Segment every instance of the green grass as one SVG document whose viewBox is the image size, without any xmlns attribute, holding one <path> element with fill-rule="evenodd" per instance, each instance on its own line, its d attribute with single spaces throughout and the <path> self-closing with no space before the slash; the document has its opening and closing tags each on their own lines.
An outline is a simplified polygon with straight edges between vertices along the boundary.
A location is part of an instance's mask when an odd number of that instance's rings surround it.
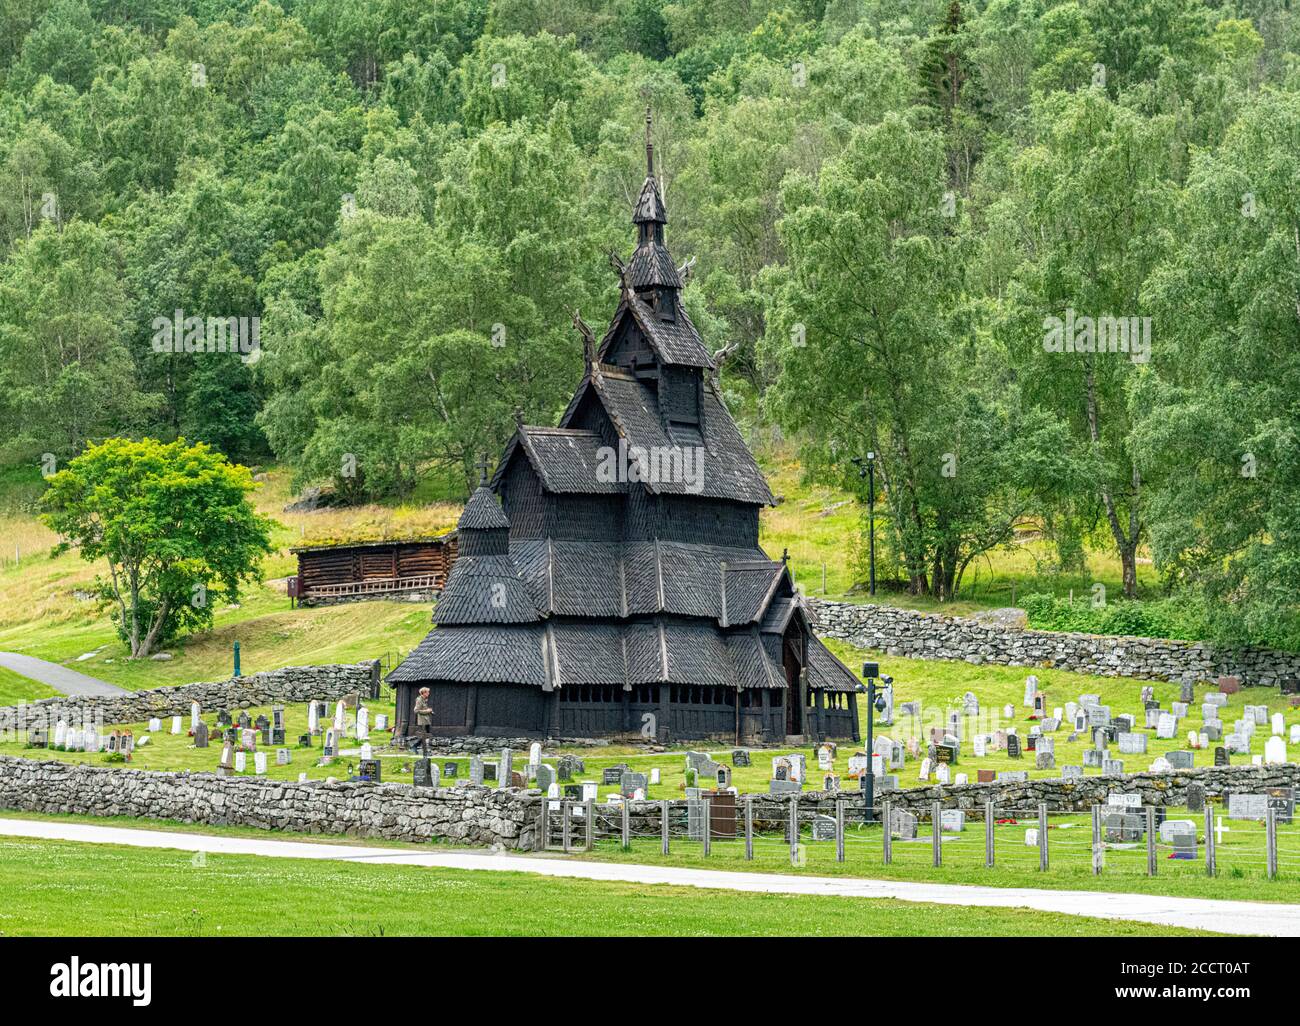
<svg viewBox="0 0 1300 1026">
<path fill-rule="evenodd" d="M 58 692 L 39 682 L 26 677 L 4 667 L 0 667 L 0 705 L 9 705 L 21 702 L 29 702 L 56 696 Z"/>
<path fill-rule="evenodd" d="M 745 860 L 743 840 L 713 839 L 709 856 L 704 856 L 701 844 L 674 835 L 668 857 L 662 855 L 659 837 L 634 838 L 626 852 L 617 836 L 601 837 L 591 852 L 580 856 L 601 861 L 661 864 L 721 870 L 972 885 L 1145 894 L 1294 904 L 1300 901 L 1300 826 L 1279 826 L 1280 865 L 1277 879 L 1268 880 L 1264 863 L 1264 827 L 1260 824 L 1224 818 L 1226 832 L 1216 851 L 1217 875 L 1212 880 L 1205 871 L 1203 815 L 1170 808 L 1169 819 L 1189 819 L 1197 824 L 1198 859 L 1189 861 L 1169 859 L 1170 846 L 1157 844 L 1157 875 L 1146 876 L 1146 844 L 1108 848 L 1102 875 L 1092 875 L 1090 815 L 1049 817 L 1049 870 L 1040 871 L 1038 848 L 1024 845 L 1025 829 L 1036 827 L 1036 818 L 1022 816 L 1017 823 L 995 826 L 995 866 L 985 867 L 984 822 L 968 820 L 964 832 L 943 835 L 941 867 L 934 867 L 930 824 L 920 823 L 916 841 L 893 840 L 891 864 L 882 862 L 882 828 L 850 823 L 846 809 L 846 859 L 838 863 L 833 840 L 813 842 L 806 824 L 802 831 L 798 865 L 792 865 L 788 843 L 782 833 L 755 834 L 754 860 Z"/>
<path fill-rule="evenodd" d="M 923 713 L 916 725 L 918 736 L 927 736 L 930 727 L 944 722 L 947 709 L 958 708 L 964 691 L 972 689 L 995 719 L 986 722 L 981 732 L 1014 725 L 1023 737 L 1033 724 L 1021 702 L 1027 669 L 946 661 L 913 660 L 868 653 L 831 640 L 829 644 L 850 667 L 858 668 L 869 654 L 895 677 L 895 708 L 907 701 L 921 700 Z M 1166 710 L 1179 695 L 1177 684 L 1091 676 L 1051 669 L 1038 669 L 1039 685 L 1052 706 L 1060 706 L 1084 693 L 1095 693 L 1117 713 L 1141 713 L 1140 688 L 1150 685 Z M 697 744 L 653 754 L 628 746 L 570 749 L 585 761 L 584 780 L 600 780 L 603 769 L 623 762 L 639 772 L 659 767 L 662 782 L 649 788 L 650 799 L 676 798 L 684 795 L 684 752 L 692 746 L 711 751 L 730 765 L 730 748 L 722 749 L 716 744 Z M 152 736 L 149 747 L 138 749 L 131 769 L 214 771 L 221 749 L 215 740 L 207 750 L 195 749 L 188 735 L 171 736 L 167 721 L 162 732 Z M 1055 735 L 1057 770 L 1034 770 L 1032 752 L 1013 760 L 1003 751 L 975 759 L 968 740 L 953 773 L 965 772 L 973 782 L 977 769 L 1024 770 L 1034 779 L 1058 778 L 1063 765 L 1081 765 L 1088 742 L 1085 736 L 1069 743 L 1069 729 L 1063 726 Z M 286 707 L 287 739 L 295 761 L 288 767 L 269 766 L 269 777 L 294 780 L 304 770 L 311 779 L 346 776 L 348 758 L 327 767 L 315 766 L 321 748 L 297 750 L 296 737 L 306 731 L 306 706 L 300 703 Z M 766 792 L 774 756 L 800 750 L 807 758 L 810 773 L 805 788 L 820 791 L 823 777 L 817 773 L 814 747 L 755 749 L 752 766 L 735 768 L 732 783 L 743 792 Z M 1186 731 L 1201 728 L 1200 704 L 1206 689 L 1200 688 L 1174 740 L 1158 740 L 1150 731 L 1146 756 L 1120 756 L 1127 772 L 1146 771 L 1159 753 L 1186 749 Z M 1245 704 L 1263 704 L 1284 714 L 1288 728 L 1300 715 L 1275 689 L 1246 689 L 1230 697 L 1220 716 L 1227 726 L 1243 714 Z M 106 766 L 105 755 L 28 749 L 21 738 L 0 744 L 0 753 Z M 410 782 L 409 755 L 381 753 L 385 780 Z M 834 765 L 844 788 L 857 786 L 847 775 L 847 758 L 861 747 L 841 742 Z M 897 772 L 900 788 L 924 786 L 918 778 L 919 761 L 912 760 Z M 893 728 L 878 727 L 878 733 L 905 740 L 912 726 L 908 718 L 898 714 Z M 1195 766 L 1213 765 L 1213 748 L 1193 751 Z M 1252 741 L 1252 753 L 1262 754 L 1268 731 L 1260 727 Z M 394 712 L 391 699 L 368 703 L 373 714 Z M 104 726 L 129 727 L 138 739 L 146 730 L 145 722 Z M 372 731 L 372 744 L 378 750 L 388 736 Z M 1001 719 L 1004 705 L 1015 707 L 1012 721 Z M 860 721 L 865 732 L 865 696 L 860 696 Z M 270 715 L 270 706 L 248 710 L 254 720 L 260 712 Z M 1249 765 L 1250 757 L 1232 756 L 1233 765 Z M 209 726 L 214 726 L 216 709 L 204 710 Z M 468 757 L 459 757 L 462 775 L 467 772 Z M 1087 768 L 1085 776 L 1100 776 L 1100 769 Z M 353 612 L 368 605 L 342 607 Z M 182 722 L 188 732 L 188 714 Z"/>
<path fill-rule="evenodd" d="M 999 936 L 1158 936 L 1195 934 L 1171 928 L 1010 909 L 986 909 L 852 898 L 750 894 L 700 889 L 535 877 L 524 873 L 482 872 L 237 855 L 216 855 L 0 837 L 0 935 L 125 936 L 366 936 L 391 935 L 496 936 Z"/>
</svg>

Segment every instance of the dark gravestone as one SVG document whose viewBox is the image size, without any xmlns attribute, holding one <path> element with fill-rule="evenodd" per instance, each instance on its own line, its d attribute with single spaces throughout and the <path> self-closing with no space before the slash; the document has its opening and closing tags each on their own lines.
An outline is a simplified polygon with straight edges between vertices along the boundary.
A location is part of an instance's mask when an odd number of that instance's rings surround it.
<svg viewBox="0 0 1300 1026">
<path fill-rule="evenodd" d="M 1187 786 L 1186 800 L 1185 804 L 1189 811 L 1193 813 L 1200 813 L 1204 811 L 1205 803 L 1205 791 L 1204 786 L 1198 783 L 1192 783 Z"/>
<path fill-rule="evenodd" d="M 1007 755 L 1011 758 L 1021 758 L 1021 753 L 1020 740 L 1018 735 L 1007 735 Z"/>
<path fill-rule="evenodd" d="M 582 794 L 582 788 L 580 784 L 566 784 L 563 789 L 564 799 L 573 800 L 581 800 Z"/>
<path fill-rule="evenodd" d="M 1226 766 L 1230 765 L 1229 757 L 1226 748 L 1222 747 L 1216 747 L 1214 751 L 1214 766 Z"/>
<path fill-rule="evenodd" d="M 252 721 L 247 711 L 241 711 L 236 722 L 238 727 L 242 729 L 248 728 L 252 726 Z"/>
<path fill-rule="evenodd" d="M 947 744 L 939 744 L 934 746 L 935 758 L 938 763 L 955 764 L 957 761 L 957 751 L 955 746 Z"/>
<path fill-rule="evenodd" d="M 1280 682 L 1280 690 L 1282 695 L 1293 695 L 1300 694 L 1300 677 L 1283 677 Z"/>
<path fill-rule="evenodd" d="M 298 740 L 299 746 L 308 748 L 312 747 L 312 734 L 309 732 L 300 735 Z"/>
<path fill-rule="evenodd" d="M 381 765 L 380 760 L 374 759 L 360 760 L 358 774 L 361 779 L 377 783 L 381 783 Z"/>
<path fill-rule="evenodd" d="M 747 750 L 740 749 L 732 751 L 733 767 L 749 767 L 751 764 L 750 754 Z"/>
<path fill-rule="evenodd" d="M 430 759 L 426 758 L 415 759 L 412 767 L 413 773 L 413 782 L 414 786 L 423 787 L 432 787 L 432 764 Z"/>
<path fill-rule="evenodd" d="M 623 773 L 627 771 L 627 767 L 623 765 L 607 767 L 603 770 L 602 781 L 602 785 L 618 785 L 621 781 Z"/>
<path fill-rule="evenodd" d="M 194 731 L 194 740 L 196 748 L 207 748 L 209 745 L 209 730 L 205 722 L 201 720 L 196 724 Z"/>
<path fill-rule="evenodd" d="M 275 745 L 283 745 L 285 742 L 285 729 L 282 727 L 272 727 L 270 733 L 270 744 Z"/>
<path fill-rule="evenodd" d="M 455 779 L 458 775 L 458 762 L 454 761 L 448 761 L 443 763 L 442 774 L 445 778 Z"/>
<path fill-rule="evenodd" d="M 223 728 L 232 726 L 232 718 L 230 712 L 227 710 L 223 709 L 218 712 L 216 721 L 218 726 Z"/>
<path fill-rule="evenodd" d="M 1285 787 L 1266 788 L 1267 807 L 1274 810 L 1276 822 L 1283 825 L 1290 825 L 1294 817 L 1294 789 Z"/>
</svg>

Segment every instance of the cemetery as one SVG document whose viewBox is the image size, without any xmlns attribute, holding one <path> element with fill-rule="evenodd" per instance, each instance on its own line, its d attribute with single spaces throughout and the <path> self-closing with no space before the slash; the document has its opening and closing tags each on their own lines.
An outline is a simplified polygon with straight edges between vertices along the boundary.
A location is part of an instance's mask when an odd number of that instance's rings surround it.
<svg viewBox="0 0 1300 1026">
<path fill-rule="evenodd" d="M 1041 887 L 1088 879 L 1113 887 L 1203 888 L 1210 879 L 1232 889 L 1238 878 L 1268 885 L 1255 899 L 1293 899 L 1300 868 L 1300 829 L 1292 824 L 1300 711 L 1281 689 L 1244 688 L 1232 679 L 1172 684 L 897 658 L 891 708 L 874 710 L 874 803 L 868 811 L 862 789 L 868 753 L 850 741 L 716 750 L 708 746 L 608 743 L 593 739 L 445 738 L 426 744 L 397 733 L 391 690 L 375 680 L 372 666 L 310 667 L 118 697 L 112 711 L 142 718 L 105 723 L 101 701 L 36 703 L 0 711 L 9 727 L 0 744 L 0 808 L 33 812 L 118 816 L 421 843 L 431 840 L 599 858 L 709 862 L 772 871 L 953 878 L 1023 885 L 1026 872 L 1043 873 Z M 845 661 L 861 654 L 841 646 Z"/>
</svg>

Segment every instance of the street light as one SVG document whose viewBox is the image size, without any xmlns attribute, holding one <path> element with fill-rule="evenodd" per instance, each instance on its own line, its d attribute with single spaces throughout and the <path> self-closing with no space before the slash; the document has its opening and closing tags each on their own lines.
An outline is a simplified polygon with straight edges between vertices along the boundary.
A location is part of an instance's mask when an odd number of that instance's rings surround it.
<svg viewBox="0 0 1300 1026">
<path fill-rule="evenodd" d="M 859 478 L 866 476 L 868 480 L 869 535 L 869 594 L 874 597 L 876 593 L 875 568 L 874 522 L 874 464 L 877 454 L 873 450 L 866 453 L 865 461 L 860 458 L 853 458 L 852 462 L 859 467 Z"/>
<path fill-rule="evenodd" d="M 863 662 L 863 675 L 867 682 L 865 688 L 867 696 L 867 755 L 868 761 L 863 781 L 865 803 L 864 814 L 864 822 L 874 822 L 874 714 L 878 711 L 883 712 L 886 706 L 884 695 L 877 695 L 876 690 L 876 680 L 878 676 L 883 684 L 892 685 L 892 677 L 879 675 L 879 664 L 872 662 Z"/>
</svg>

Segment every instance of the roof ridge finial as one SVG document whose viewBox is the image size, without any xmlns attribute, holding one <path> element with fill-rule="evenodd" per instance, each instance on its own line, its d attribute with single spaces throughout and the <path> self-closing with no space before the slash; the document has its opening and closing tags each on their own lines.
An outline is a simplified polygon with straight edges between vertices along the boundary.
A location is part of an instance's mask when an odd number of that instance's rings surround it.
<svg viewBox="0 0 1300 1026">
<path fill-rule="evenodd" d="M 487 474 L 488 462 L 486 454 L 480 454 L 479 458 L 475 464 L 480 473 L 479 488 L 487 487 Z"/>
<path fill-rule="evenodd" d="M 650 178 L 654 176 L 653 150 L 652 134 L 652 112 L 651 107 L 648 103 L 646 110 L 646 118 L 645 118 L 647 174 Z"/>
</svg>

